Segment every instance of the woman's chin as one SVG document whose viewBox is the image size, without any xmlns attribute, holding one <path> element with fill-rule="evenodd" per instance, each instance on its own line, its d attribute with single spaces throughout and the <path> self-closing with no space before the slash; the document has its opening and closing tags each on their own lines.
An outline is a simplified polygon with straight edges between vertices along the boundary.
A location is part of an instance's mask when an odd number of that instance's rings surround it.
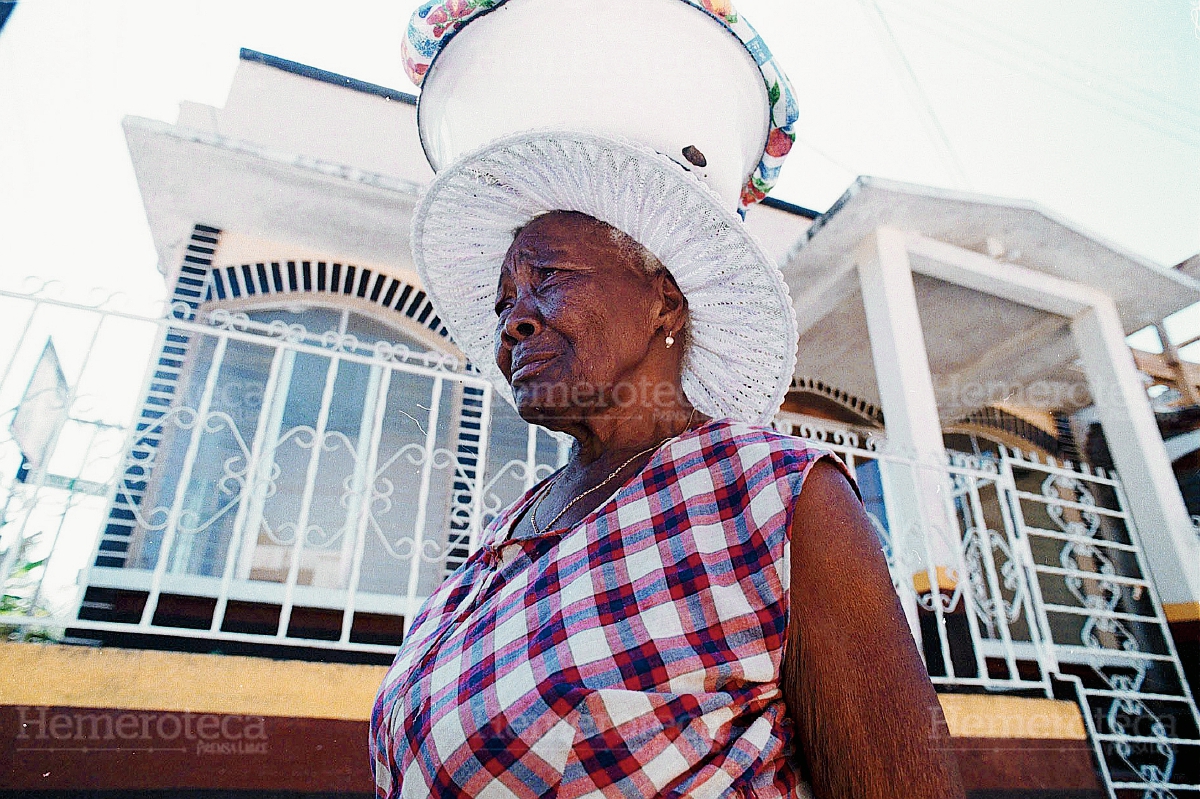
<svg viewBox="0 0 1200 799">
<path fill-rule="evenodd" d="M 561 401 L 544 385 L 519 384 L 512 387 L 515 406 L 520 417 L 528 423 L 538 425 L 554 431 L 567 432 L 579 422 L 581 409 L 568 402 Z"/>
<path fill-rule="evenodd" d="M 525 422 L 543 427 L 556 432 L 569 432 L 573 425 L 579 418 L 577 413 L 570 413 L 564 409 L 534 404 L 523 404 L 518 401 L 517 408 L 518 414 Z"/>
</svg>

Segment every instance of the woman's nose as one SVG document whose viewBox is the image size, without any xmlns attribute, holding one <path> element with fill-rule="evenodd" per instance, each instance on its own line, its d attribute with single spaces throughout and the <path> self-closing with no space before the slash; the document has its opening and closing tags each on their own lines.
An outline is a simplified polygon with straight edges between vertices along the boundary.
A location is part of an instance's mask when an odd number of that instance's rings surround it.
<svg viewBox="0 0 1200 799">
<path fill-rule="evenodd" d="M 503 329 L 504 335 L 514 342 L 526 339 L 536 334 L 542 328 L 541 320 L 535 308 L 524 298 L 520 298 L 511 308 L 505 321 Z"/>
</svg>

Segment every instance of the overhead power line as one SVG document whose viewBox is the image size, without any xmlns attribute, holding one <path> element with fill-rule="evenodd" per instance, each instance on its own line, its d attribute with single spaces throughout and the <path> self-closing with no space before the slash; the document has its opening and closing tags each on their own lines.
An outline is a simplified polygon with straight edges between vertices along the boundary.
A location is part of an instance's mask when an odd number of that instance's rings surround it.
<svg viewBox="0 0 1200 799">
<path fill-rule="evenodd" d="M 1140 96 L 1143 100 L 1156 104 L 1169 113 L 1180 113 L 1189 117 L 1194 121 L 1200 121 L 1200 114 L 1176 107 L 1169 97 L 1154 92 L 1146 86 L 1133 82 L 1120 72 L 1104 71 L 1102 66 L 1077 60 L 1047 49 L 1045 44 L 1010 30 L 1003 31 L 1003 37 L 1009 44 L 1002 42 L 993 35 L 997 30 L 992 23 L 976 14 L 943 0 L 932 0 L 933 4 L 940 6 L 947 14 L 969 22 L 965 26 L 961 21 L 956 24 L 943 19 L 939 21 L 985 41 L 1023 59 L 1035 59 L 1052 66 L 1056 72 L 1074 72 L 1077 80 L 1087 83 L 1100 79 L 1105 86 L 1119 87 L 1126 93 Z M 930 16 L 928 4 L 919 8 L 907 0 L 892 0 L 892 6 L 906 8 L 910 14 L 920 14 L 922 19 L 937 19 Z M 1162 63 L 1161 53 L 1154 53 L 1156 63 Z M 1200 0 L 1192 0 L 1196 5 L 1200 9 Z M 1020 45 L 1020 49 L 1014 48 L 1012 44 Z"/>
<path fill-rule="evenodd" d="M 845 171 L 855 177 L 861 174 L 861 170 L 851 166 L 819 147 L 815 145 L 809 140 L 797 134 L 796 142 L 831 164 Z"/>
<path fill-rule="evenodd" d="M 867 17 L 875 25 L 886 52 L 895 65 L 903 86 L 911 101 L 934 147 L 949 172 L 956 189 L 971 189 L 966 171 L 936 113 L 928 97 L 924 91 L 909 60 L 900 46 L 891 27 L 876 0 L 860 0 Z"/>
<path fill-rule="evenodd" d="M 1200 145 L 1200 114 L 1176 106 L 1159 96 L 1133 84 L 1121 76 L 1097 73 L 1094 67 L 1048 52 L 1044 46 L 1012 34 L 1005 34 L 1010 43 L 997 39 L 986 25 L 975 17 L 958 9 L 942 8 L 960 18 L 955 21 L 928 14 L 928 7 L 918 9 L 903 2 L 891 2 L 892 12 L 898 11 L 905 24 L 925 31 L 975 56 L 1025 74 L 1090 104 L 1098 106 L 1117 116 L 1161 134 L 1192 145 Z"/>
</svg>

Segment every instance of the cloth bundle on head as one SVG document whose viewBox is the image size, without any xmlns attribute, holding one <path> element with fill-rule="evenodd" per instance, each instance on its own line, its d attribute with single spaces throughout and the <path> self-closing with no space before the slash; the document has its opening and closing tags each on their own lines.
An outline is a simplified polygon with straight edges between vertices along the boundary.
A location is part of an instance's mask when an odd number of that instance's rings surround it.
<svg viewBox="0 0 1200 799">
<path fill-rule="evenodd" d="M 739 212 L 766 196 L 792 143 L 796 108 L 790 86 L 753 28 L 724 0 L 441 0 L 423 5 L 413 15 L 404 45 L 405 68 L 421 88 L 417 121 L 425 153 L 437 175 L 415 210 L 412 234 L 413 257 L 426 290 L 459 347 L 510 401 L 510 389 L 493 362 L 494 298 L 501 264 L 515 231 L 537 216 L 557 210 L 582 212 L 619 229 L 647 248 L 668 268 L 689 303 L 690 343 L 684 362 L 683 387 L 690 401 L 704 414 L 766 424 L 778 408 L 791 381 L 798 339 L 794 312 L 780 270 L 746 230 Z"/>
</svg>

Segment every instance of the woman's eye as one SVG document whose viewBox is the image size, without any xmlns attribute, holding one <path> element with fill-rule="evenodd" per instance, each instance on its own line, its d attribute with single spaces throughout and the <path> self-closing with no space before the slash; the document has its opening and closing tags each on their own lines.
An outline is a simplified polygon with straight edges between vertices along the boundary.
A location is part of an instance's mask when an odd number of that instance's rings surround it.
<svg viewBox="0 0 1200 799">
<path fill-rule="evenodd" d="M 510 309 L 513 303 L 507 298 L 496 303 L 495 308 L 495 312 L 497 316 L 501 316 L 502 314 Z"/>
</svg>

